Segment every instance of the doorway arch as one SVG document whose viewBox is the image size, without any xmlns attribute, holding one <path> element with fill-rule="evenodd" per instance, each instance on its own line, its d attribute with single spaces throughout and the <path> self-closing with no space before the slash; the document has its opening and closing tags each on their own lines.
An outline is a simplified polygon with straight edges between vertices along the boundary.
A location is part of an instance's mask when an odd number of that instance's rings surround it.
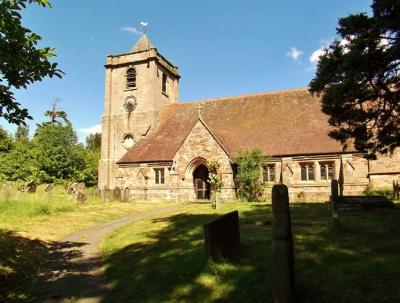
<svg viewBox="0 0 400 303">
<path fill-rule="evenodd" d="M 209 171 L 207 167 L 203 164 L 200 164 L 193 172 L 193 179 L 196 198 L 196 199 L 201 200 L 209 200 L 210 198 L 210 184 L 208 180 L 209 175 Z"/>
</svg>

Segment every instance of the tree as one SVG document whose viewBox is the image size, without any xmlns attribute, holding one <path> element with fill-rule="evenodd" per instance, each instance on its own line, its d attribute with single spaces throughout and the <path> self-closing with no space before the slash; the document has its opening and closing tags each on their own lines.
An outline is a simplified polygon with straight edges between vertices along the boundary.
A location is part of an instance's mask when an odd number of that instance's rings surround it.
<svg viewBox="0 0 400 303">
<path fill-rule="evenodd" d="M 99 151 L 101 147 L 101 133 L 93 133 L 95 134 L 90 134 L 90 135 L 86 137 L 86 149 L 92 151 Z"/>
<path fill-rule="evenodd" d="M 18 141 L 20 140 L 29 141 L 29 127 L 27 126 L 19 125 L 14 135 L 15 140 Z"/>
<path fill-rule="evenodd" d="M 238 153 L 234 158 L 234 162 L 237 166 L 237 173 L 235 177 L 235 181 L 237 189 L 237 193 L 239 197 L 248 201 L 257 201 L 263 193 L 263 187 L 262 170 L 263 166 L 267 163 L 270 157 L 263 154 L 263 152 L 259 149 L 254 149 L 252 150 Z"/>
<path fill-rule="evenodd" d="M 60 119 L 64 121 L 65 123 L 69 123 L 69 121 L 67 118 L 67 113 L 64 111 L 57 109 L 57 103 L 58 103 L 62 100 L 58 98 L 54 100 L 52 104 L 52 108 L 50 110 L 46 111 L 44 115 L 50 118 L 50 122 L 46 122 L 47 124 L 51 124 L 53 125 L 56 123 L 61 124 L 61 122 L 57 119 Z"/>
<path fill-rule="evenodd" d="M 85 157 L 83 145 L 78 143 L 78 138 L 71 124 L 67 123 L 66 125 L 58 124 L 44 124 L 38 125 L 33 141 L 35 153 L 35 158 L 39 164 L 39 171 L 43 171 L 45 174 L 41 182 L 51 182 L 75 179 L 79 172 L 85 168 Z"/>
<path fill-rule="evenodd" d="M 339 26 L 336 31 L 340 37 L 327 47 L 318 64 L 315 77 L 310 83 L 310 92 L 322 96 L 322 111 L 330 116 L 329 123 L 335 128 L 328 134 L 333 138 L 341 142 L 345 149 L 352 141 L 357 150 L 373 155 L 377 152 L 385 153 L 391 152 L 400 145 L 400 20 L 400 1 L 386 0 L 373 0 L 372 6 L 372 17 L 363 12 L 339 19 Z"/>
<path fill-rule="evenodd" d="M 35 3 L 43 7 L 50 7 L 49 0 L 0 0 L 0 117 L 2 117 L 10 123 L 19 124 L 25 124 L 25 119 L 32 119 L 26 108 L 22 108 L 19 102 L 16 101 L 12 89 L 26 88 L 30 84 L 37 81 L 40 81 L 47 76 L 51 77 L 56 76 L 61 78 L 63 72 L 57 68 L 57 63 L 51 63 L 49 59 L 55 56 L 53 48 L 48 47 L 38 48 L 38 44 L 41 40 L 40 36 L 26 28 L 22 26 L 20 11 L 26 7 L 26 3 Z"/>
<path fill-rule="evenodd" d="M 5 153 L 9 151 L 12 147 L 12 138 L 6 130 L 1 126 L 0 127 L 0 153 Z"/>
</svg>

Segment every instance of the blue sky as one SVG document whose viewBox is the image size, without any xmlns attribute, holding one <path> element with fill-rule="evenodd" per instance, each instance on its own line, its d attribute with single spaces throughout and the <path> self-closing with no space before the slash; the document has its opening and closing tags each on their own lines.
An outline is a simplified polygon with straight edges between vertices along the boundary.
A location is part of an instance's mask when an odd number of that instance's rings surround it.
<svg viewBox="0 0 400 303">
<path fill-rule="evenodd" d="M 29 86 L 27 90 L 15 91 L 17 99 L 28 108 L 34 120 L 28 122 L 32 132 L 36 123 L 44 121 L 43 111 L 49 109 L 53 99 L 61 98 L 60 108 L 67 112 L 81 140 L 101 122 L 104 97 L 104 64 L 107 55 L 128 52 L 140 36 L 134 30 L 140 31 L 140 21 L 149 22 L 147 33 L 154 46 L 180 69 L 180 100 L 185 101 L 251 93 L 306 87 L 314 75 L 318 50 L 336 37 L 337 18 L 356 12 L 370 12 L 370 1 L 360 0 L 337 0 L 326 1 L 306 0 L 300 1 L 290 0 L 273 1 L 261 0 L 245 1 L 229 0 L 214 1 L 157 0 L 147 1 L 125 0 L 108 1 L 102 0 L 51 0 L 53 8 L 45 9 L 32 4 L 23 12 L 23 24 L 43 37 L 42 46 L 56 47 L 57 56 L 55 60 L 66 74 L 62 79 L 47 79 Z M 13 131 L 17 128 L 0 119 L 0 124 Z"/>
</svg>

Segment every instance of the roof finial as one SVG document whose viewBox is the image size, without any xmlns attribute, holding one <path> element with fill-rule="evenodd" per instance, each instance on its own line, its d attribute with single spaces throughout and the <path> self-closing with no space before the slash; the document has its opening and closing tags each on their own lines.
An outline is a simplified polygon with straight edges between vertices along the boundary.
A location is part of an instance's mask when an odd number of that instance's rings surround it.
<svg viewBox="0 0 400 303">
<path fill-rule="evenodd" d="M 202 112 L 203 107 L 201 103 L 200 102 L 196 108 L 198 111 L 198 118 L 201 120 L 202 119 L 201 114 L 201 110 Z"/>
<path fill-rule="evenodd" d="M 142 34 L 143 34 L 145 35 L 147 30 L 148 22 L 142 21 L 140 23 Z"/>
</svg>

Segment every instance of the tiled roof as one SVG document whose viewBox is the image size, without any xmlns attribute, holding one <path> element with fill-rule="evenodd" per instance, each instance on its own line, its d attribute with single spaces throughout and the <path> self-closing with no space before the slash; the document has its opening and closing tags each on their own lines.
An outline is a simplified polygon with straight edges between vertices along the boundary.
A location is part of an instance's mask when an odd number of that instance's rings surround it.
<svg viewBox="0 0 400 303">
<path fill-rule="evenodd" d="M 203 108 L 201 112 L 202 119 L 209 129 L 231 156 L 238 152 L 259 147 L 266 154 L 274 156 L 335 153 L 343 151 L 341 145 L 336 141 L 328 137 L 329 126 L 327 121 L 328 117 L 322 113 L 319 99 L 311 96 L 307 89 L 294 90 L 238 96 L 193 102 L 186 102 L 171 104 L 164 107 L 160 114 L 160 127 L 146 138 L 141 140 L 122 157 L 119 163 L 134 163 L 156 161 L 171 161 L 185 138 L 198 119 L 198 112 L 196 108 L 200 102 Z"/>
</svg>

